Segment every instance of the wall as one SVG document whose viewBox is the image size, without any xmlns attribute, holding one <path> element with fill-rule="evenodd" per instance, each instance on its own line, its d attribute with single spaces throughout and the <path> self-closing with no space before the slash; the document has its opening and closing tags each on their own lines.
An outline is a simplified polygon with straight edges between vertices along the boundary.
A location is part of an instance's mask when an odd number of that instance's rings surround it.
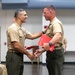
<svg viewBox="0 0 75 75">
<path fill-rule="evenodd" d="M 75 44 L 74 40 L 75 42 L 75 34 L 74 36 L 75 29 L 74 30 L 75 26 L 74 28 L 75 20 L 74 22 L 75 18 L 75 10 L 71 9 L 58 9 L 57 12 L 57 17 L 62 21 L 65 32 L 65 36 L 66 36 L 69 42 L 68 44 L 67 51 L 74 51 L 75 47 L 74 44 Z M 1 61 L 5 61 L 5 58 L 7 49 L 7 45 L 4 45 L 6 41 L 6 30 L 9 25 L 12 24 L 13 17 L 14 13 L 15 10 L 0 10 L 0 19 L 1 33 Z M 42 31 L 42 9 L 34 10 L 28 9 L 30 10 L 26 10 L 27 12 L 28 18 L 26 23 L 22 25 L 26 28 L 26 29 L 32 33 L 40 31 Z M 25 44 L 28 45 L 37 45 L 37 41 L 40 39 L 35 39 L 37 40 L 29 41 L 31 40 L 26 40 Z M 71 52 L 70 55 L 72 56 L 74 57 L 72 57 L 66 56 L 65 58 L 66 60 L 65 61 L 71 62 L 69 61 L 74 62 L 75 62 L 74 53 L 73 56 Z M 24 61 L 26 62 L 30 61 L 25 55 L 24 57 Z M 43 63 L 45 63 L 45 58 L 45 54 L 43 57 L 39 57 L 42 58 L 41 61 L 44 61 Z M 71 36 L 73 36 L 72 38 L 74 39 L 71 39 Z M 69 60 L 70 57 L 71 60 Z M 69 30 L 70 28 L 70 32 Z M 70 38 L 68 38 L 69 36 Z"/>
</svg>

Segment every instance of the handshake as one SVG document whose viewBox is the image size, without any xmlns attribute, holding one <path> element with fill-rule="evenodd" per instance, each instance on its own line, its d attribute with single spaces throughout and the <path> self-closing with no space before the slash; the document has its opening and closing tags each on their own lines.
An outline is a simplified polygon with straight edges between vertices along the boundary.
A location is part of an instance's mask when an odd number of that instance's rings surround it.
<svg viewBox="0 0 75 75">
<path fill-rule="evenodd" d="M 37 51 L 33 52 L 33 54 L 29 54 L 28 56 L 32 61 L 35 57 L 36 58 L 41 55 L 44 51 L 48 51 L 48 50 L 52 52 L 54 49 L 54 44 L 53 44 L 50 42 L 52 38 L 51 38 L 45 34 L 41 34 L 43 35 L 41 36 L 39 41 L 38 44 L 40 46 L 42 46 L 42 49 L 37 49 L 39 48 L 34 49 Z M 38 46 L 30 46 L 28 47 L 24 47 L 29 50 Z M 34 50 L 33 49 L 33 51 L 34 51 Z"/>
<path fill-rule="evenodd" d="M 30 52 L 27 56 L 32 62 L 34 60 L 34 58 L 38 58 L 42 53 L 43 52 L 42 49 L 38 49 L 40 50 L 37 50 L 33 53 L 34 52 Z"/>
<path fill-rule="evenodd" d="M 33 58 L 38 58 L 42 53 L 44 50 L 43 48 L 41 49 L 36 48 L 38 49 L 35 48 L 35 46 L 27 46 L 29 47 L 24 47 L 29 50 L 33 48 L 34 48 L 37 50 L 34 51 L 33 49 L 33 52 L 28 52 L 27 57 L 32 61 L 35 59 Z"/>
</svg>

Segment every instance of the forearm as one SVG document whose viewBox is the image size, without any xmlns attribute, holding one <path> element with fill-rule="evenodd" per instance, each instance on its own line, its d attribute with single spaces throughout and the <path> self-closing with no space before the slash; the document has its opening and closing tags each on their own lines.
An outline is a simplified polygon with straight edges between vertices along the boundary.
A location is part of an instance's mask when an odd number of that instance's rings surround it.
<svg viewBox="0 0 75 75">
<path fill-rule="evenodd" d="M 16 50 L 23 54 L 29 55 L 29 53 L 19 42 L 15 42 L 13 45 Z"/>
<path fill-rule="evenodd" d="M 35 39 L 41 36 L 42 34 L 42 32 L 37 32 L 39 33 L 33 33 L 29 38 L 33 40 L 34 39 Z"/>
<path fill-rule="evenodd" d="M 42 47 L 41 53 L 45 52 L 46 50 L 45 51 Z"/>
<path fill-rule="evenodd" d="M 57 43 L 60 39 L 62 36 L 60 33 L 56 33 L 50 42 L 53 44 Z"/>
</svg>

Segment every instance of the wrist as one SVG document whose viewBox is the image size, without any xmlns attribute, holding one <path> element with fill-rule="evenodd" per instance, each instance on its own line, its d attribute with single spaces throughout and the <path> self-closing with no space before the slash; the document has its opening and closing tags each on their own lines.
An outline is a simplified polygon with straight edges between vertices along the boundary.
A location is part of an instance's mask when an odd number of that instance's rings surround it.
<svg viewBox="0 0 75 75">
<path fill-rule="evenodd" d="M 53 43 L 49 42 L 49 46 L 52 46 L 52 44 Z"/>
<path fill-rule="evenodd" d="M 29 53 L 27 50 L 25 53 L 28 57 Z"/>
<path fill-rule="evenodd" d="M 46 51 L 47 50 L 42 49 L 41 51 L 42 53 Z"/>
</svg>

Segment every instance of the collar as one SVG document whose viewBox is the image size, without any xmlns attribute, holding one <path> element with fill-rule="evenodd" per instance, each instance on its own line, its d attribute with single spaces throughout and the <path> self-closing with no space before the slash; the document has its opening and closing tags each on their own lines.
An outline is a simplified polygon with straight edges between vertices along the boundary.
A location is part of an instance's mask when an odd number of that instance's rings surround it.
<svg viewBox="0 0 75 75">
<path fill-rule="evenodd" d="M 18 28 L 19 29 L 23 28 L 16 22 L 15 23 L 15 24 Z"/>
<path fill-rule="evenodd" d="M 55 16 L 54 18 L 51 22 L 51 24 L 57 19 Z"/>
</svg>

